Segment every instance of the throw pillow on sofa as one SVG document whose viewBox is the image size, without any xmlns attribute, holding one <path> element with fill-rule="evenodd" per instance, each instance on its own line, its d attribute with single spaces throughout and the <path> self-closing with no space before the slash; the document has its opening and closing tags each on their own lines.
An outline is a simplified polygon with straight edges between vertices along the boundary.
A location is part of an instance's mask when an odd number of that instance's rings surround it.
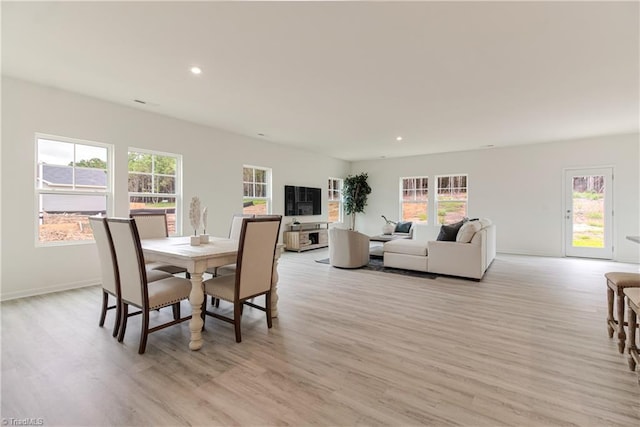
<svg viewBox="0 0 640 427">
<path fill-rule="evenodd" d="M 474 221 L 469 221 L 464 224 L 459 230 L 456 237 L 455 241 L 461 243 L 469 243 L 472 239 L 476 232 L 480 231 L 482 227 L 481 222 L 476 220 Z"/>
<path fill-rule="evenodd" d="M 412 221 L 399 221 L 396 225 L 394 232 L 397 233 L 409 233 L 412 225 Z"/>
<path fill-rule="evenodd" d="M 442 225 L 440 232 L 436 240 L 441 241 L 451 241 L 455 242 L 459 231 L 463 225 L 464 221 L 459 222 L 447 225 Z"/>
</svg>

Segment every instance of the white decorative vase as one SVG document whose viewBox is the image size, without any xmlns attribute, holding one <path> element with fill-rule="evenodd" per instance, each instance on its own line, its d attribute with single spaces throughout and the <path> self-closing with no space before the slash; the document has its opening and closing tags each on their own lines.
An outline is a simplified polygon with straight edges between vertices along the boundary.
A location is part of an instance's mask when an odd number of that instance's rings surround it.
<svg viewBox="0 0 640 427">
<path fill-rule="evenodd" d="M 200 234 L 199 239 L 200 237 L 200 243 L 208 243 L 209 241 L 209 234 Z"/>
<path fill-rule="evenodd" d="M 392 234 L 395 228 L 395 227 L 393 224 L 387 223 L 382 227 L 382 230 L 383 234 L 387 235 Z"/>
<path fill-rule="evenodd" d="M 200 244 L 200 236 L 190 236 L 190 245 L 193 246 L 199 246 Z"/>
</svg>

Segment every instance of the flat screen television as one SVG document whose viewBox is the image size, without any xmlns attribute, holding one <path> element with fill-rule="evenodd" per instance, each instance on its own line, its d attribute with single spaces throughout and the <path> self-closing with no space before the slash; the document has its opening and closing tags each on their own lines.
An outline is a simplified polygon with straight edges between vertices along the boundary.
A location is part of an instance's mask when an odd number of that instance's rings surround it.
<svg viewBox="0 0 640 427">
<path fill-rule="evenodd" d="M 321 198 L 322 190 L 318 188 L 285 185 L 285 216 L 294 216 L 317 215 L 321 215 Z"/>
</svg>

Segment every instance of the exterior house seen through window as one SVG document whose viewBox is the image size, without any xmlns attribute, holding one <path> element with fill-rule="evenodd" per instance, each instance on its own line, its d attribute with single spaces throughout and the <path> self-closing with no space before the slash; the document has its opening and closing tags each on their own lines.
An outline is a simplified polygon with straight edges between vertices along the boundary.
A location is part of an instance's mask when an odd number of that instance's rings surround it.
<svg viewBox="0 0 640 427">
<path fill-rule="evenodd" d="M 243 214 L 250 214 L 263 215 L 271 213 L 271 169 L 253 166 L 244 165 L 243 170 Z"/>
<path fill-rule="evenodd" d="M 467 175 L 448 175 L 446 176 L 437 176 L 437 186 L 438 184 L 436 204 L 438 221 L 439 224 L 449 224 L 461 221 L 467 214 L 468 189 L 467 186 Z"/>
<path fill-rule="evenodd" d="M 401 189 L 400 193 L 401 197 L 400 203 L 401 207 L 401 221 L 424 222 L 428 222 L 428 177 L 405 177 L 400 179 L 400 183 Z"/>
<path fill-rule="evenodd" d="M 36 135 L 36 168 L 35 187 L 37 202 L 36 222 L 37 226 L 37 245 L 59 244 L 93 240 L 93 235 L 87 216 L 98 214 L 109 214 L 112 198 L 112 169 L 111 165 L 112 149 L 110 145 L 61 137 Z"/>
<path fill-rule="evenodd" d="M 128 188 L 130 213 L 166 213 L 169 235 L 176 235 L 180 229 L 180 216 L 178 211 L 181 204 L 180 182 L 181 160 L 181 155 L 164 153 L 135 149 L 130 149 L 128 153 Z"/>
</svg>

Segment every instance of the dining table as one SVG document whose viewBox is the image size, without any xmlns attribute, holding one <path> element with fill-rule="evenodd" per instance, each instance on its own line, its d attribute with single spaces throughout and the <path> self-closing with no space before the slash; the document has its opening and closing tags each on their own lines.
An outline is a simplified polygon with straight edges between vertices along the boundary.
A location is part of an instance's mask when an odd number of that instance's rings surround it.
<svg viewBox="0 0 640 427">
<path fill-rule="evenodd" d="M 190 245 L 190 236 L 147 239 L 142 239 L 141 244 L 145 261 L 160 262 L 185 268 L 190 275 L 191 289 L 189 299 L 192 309 L 192 316 L 189 322 L 189 327 L 191 334 L 189 346 L 190 350 L 199 350 L 202 346 L 202 329 L 204 324 L 201 317 L 202 305 L 205 297 L 203 287 L 203 276 L 206 270 L 213 267 L 220 267 L 236 263 L 239 242 L 233 239 L 217 237 L 210 237 L 208 242 L 194 246 Z M 272 279 L 271 302 L 271 313 L 273 318 L 278 316 L 277 301 L 278 303 L 277 286 L 278 280 L 277 265 L 284 245 L 278 243 L 275 253 Z"/>
</svg>

